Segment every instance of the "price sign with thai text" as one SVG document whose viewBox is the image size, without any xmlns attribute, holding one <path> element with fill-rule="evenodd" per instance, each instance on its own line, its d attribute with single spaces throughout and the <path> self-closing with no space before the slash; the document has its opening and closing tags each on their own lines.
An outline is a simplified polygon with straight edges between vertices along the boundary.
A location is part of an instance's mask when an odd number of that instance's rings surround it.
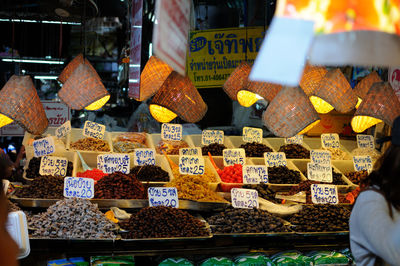
<svg viewBox="0 0 400 266">
<path fill-rule="evenodd" d="M 368 171 L 369 174 L 371 172 L 373 168 L 373 164 L 371 156 L 367 155 L 368 156 L 353 156 L 353 163 L 355 171 L 364 171 L 362 170 Z"/>
<path fill-rule="evenodd" d="M 71 123 L 69 119 L 68 121 L 63 124 L 56 129 L 55 132 L 55 136 L 60 139 L 61 138 L 65 137 L 71 130 Z"/>
<path fill-rule="evenodd" d="M 110 174 L 116 172 L 121 172 L 125 174 L 129 174 L 130 170 L 130 156 L 127 154 L 103 154 L 97 156 L 97 168 L 105 173 Z"/>
<path fill-rule="evenodd" d="M 224 166 L 229 166 L 237 164 L 245 165 L 246 154 L 245 156 L 245 151 L 243 148 L 240 148 L 236 149 L 224 149 L 223 152 L 223 158 Z"/>
<path fill-rule="evenodd" d="M 268 183 L 268 167 L 263 165 L 244 165 L 242 169 L 243 181 L 244 184 L 259 184 L 260 182 L 264 183 Z"/>
<path fill-rule="evenodd" d="M 252 143 L 253 142 L 262 143 L 263 135 L 263 130 L 260 128 L 247 127 L 243 127 L 243 131 L 242 133 L 244 142 Z"/>
<path fill-rule="evenodd" d="M 303 143 L 303 135 L 296 135 L 294 136 L 289 138 L 285 138 L 285 144 L 297 144 L 302 145 Z"/>
<path fill-rule="evenodd" d="M 325 165 L 331 165 L 331 161 L 332 157 L 331 152 L 326 150 L 311 150 L 310 153 L 311 162 L 316 164 Z"/>
<path fill-rule="evenodd" d="M 39 157 L 51 154 L 55 152 L 55 146 L 54 141 L 52 136 L 36 140 L 33 142 L 34 154 L 35 157 Z"/>
<path fill-rule="evenodd" d="M 48 156 L 42 156 L 41 159 L 39 171 L 40 176 L 41 175 L 47 175 L 60 176 L 65 177 L 67 172 L 68 163 L 67 159 L 62 157 Z"/>
<path fill-rule="evenodd" d="M 194 156 L 180 156 L 179 159 L 179 170 L 180 174 L 184 175 L 188 174 L 189 175 L 203 175 L 205 171 L 204 157 Z"/>
<path fill-rule="evenodd" d="M 207 145 L 215 143 L 222 144 L 224 143 L 224 131 L 220 130 L 203 130 L 202 133 L 202 145 Z"/>
<path fill-rule="evenodd" d="M 106 126 L 90 121 L 86 121 L 84 125 L 83 132 L 83 136 L 89 137 L 97 139 L 103 139 L 105 135 L 106 127 Z"/>
<path fill-rule="evenodd" d="M 231 191 L 231 198 L 232 206 L 235 208 L 242 208 L 246 209 L 259 208 L 258 195 L 258 194 L 257 190 L 252 189 L 248 189 L 232 188 Z"/>
<path fill-rule="evenodd" d="M 323 148 L 339 148 L 340 146 L 339 135 L 336 133 L 332 133 L 328 134 L 321 134 L 321 144 Z"/>
<path fill-rule="evenodd" d="M 325 184 L 312 184 L 311 187 L 311 198 L 313 203 L 316 204 L 337 204 L 339 203 L 339 199 L 338 195 L 337 186 L 333 185 Z"/>
<path fill-rule="evenodd" d="M 358 148 L 369 148 L 374 149 L 375 147 L 374 137 L 370 135 L 367 135 L 357 134 L 357 144 Z"/>
<path fill-rule="evenodd" d="M 269 167 L 283 166 L 287 166 L 287 162 L 285 153 L 283 152 L 266 152 L 265 151 L 264 156 L 265 165 Z"/>
<path fill-rule="evenodd" d="M 147 165 L 155 165 L 155 149 L 147 148 L 139 148 L 134 150 L 134 165 L 140 166 Z"/>
<path fill-rule="evenodd" d="M 183 136 L 183 129 L 181 124 L 176 124 L 164 123 L 162 124 L 161 133 L 161 139 L 164 140 L 181 140 Z"/>
<path fill-rule="evenodd" d="M 183 148 L 179 149 L 179 155 L 182 156 L 202 156 L 202 151 L 200 147 L 197 147 L 193 148 Z"/>
<path fill-rule="evenodd" d="M 333 180 L 332 166 L 330 165 L 322 165 L 314 163 L 307 163 L 307 169 L 308 179 L 311 180 L 329 183 L 331 183 Z"/>
<path fill-rule="evenodd" d="M 174 187 L 149 187 L 148 190 L 149 207 L 162 206 L 164 206 L 176 208 L 179 208 L 179 204 L 178 193 L 177 189 Z"/>
<path fill-rule="evenodd" d="M 90 178 L 74 177 L 65 177 L 64 180 L 64 188 L 63 193 L 64 197 L 69 197 L 67 198 L 73 197 L 86 199 L 90 199 L 94 197 L 94 179 Z"/>
</svg>

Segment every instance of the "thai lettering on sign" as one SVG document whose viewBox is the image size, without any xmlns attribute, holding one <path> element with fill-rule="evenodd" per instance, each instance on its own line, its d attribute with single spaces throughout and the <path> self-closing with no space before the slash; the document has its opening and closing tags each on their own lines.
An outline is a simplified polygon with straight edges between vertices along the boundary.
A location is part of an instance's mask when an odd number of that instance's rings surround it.
<svg viewBox="0 0 400 266">
<path fill-rule="evenodd" d="M 130 156 L 127 154 L 104 154 L 102 155 L 98 155 L 97 158 L 97 168 L 105 173 L 110 174 L 116 172 L 121 172 L 125 174 L 129 174 L 130 170 Z"/>
<path fill-rule="evenodd" d="M 333 180 L 332 166 L 330 165 L 323 165 L 312 163 L 307 163 L 307 169 L 308 179 L 311 180 L 329 183 L 331 183 Z"/>
<path fill-rule="evenodd" d="M 62 176 L 62 177 L 66 176 L 68 164 L 68 160 L 67 159 L 62 157 L 48 156 L 42 156 L 41 159 L 39 171 L 40 176 L 41 175 L 45 175 Z"/>
<path fill-rule="evenodd" d="M 294 136 L 289 138 L 285 138 L 285 144 L 297 144 L 302 145 L 304 136 L 302 135 L 296 135 Z"/>
<path fill-rule="evenodd" d="M 83 132 L 82 134 L 87 137 L 89 137 L 99 139 L 103 139 L 105 134 L 106 128 L 105 126 L 91 121 L 86 121 L 84 125 Z"/>
<path fill-rule="evenodd" d="M 223 152 L 223 156 L 224 166 L 230 166 L 235 164 L 239 164 L 243 165 L 245 164 L 246 154 L 245 156 L 245 151 L 243 148 L 240 148 L 236 149 L 224 149 Z"/>
<path fill-rule="evenodd" d="M 224 143 L 224 131 L 220 130 L 203 130 L 202 133 L 202 145 L 207 145 L 215 143 L 222 144 Z"/>
<path fill-rule="evenodd" d="M 375 148 L 374 137 L 370 135 L 367 135 L 357 134 L 357 144 L 358 148 L 369 148 L 373 149 Z"/>
<path fill-rule="evenodd" d="M 200 156 L 180 156 L 179 159 L 179 170 L 180 174 L 184 175 L 188 174 L 189 175 L 203 175 L 205 171 L 204 157 Z"/>
<path fill-rule="evenodd" d="M 166 140 L 181 140 L 183 135 L 183 131 L 182 126 L 181 124 L 176 124 L 164 123 L 162 124 L 161 133 L 161 139 Z"/>
<path fill-rule="evenodd" d="M 368 171 L 369 174 L 371 172 L 373 168 L 373 164 L 372 159 L 369 155 L 366 156 L 353 156 L 353 160 L 354 170 L 357 171 L 364 171 L 362 170 Z"/>
<path fill-rule="evenodd" d="M 55 152 L 55 146 L 54 141 L 52 136 L 36 140 L 33 142 L 34 154 L 35 157 L 39 157 L 51 154 Z"/>
<path fill-rule="evenodd" d="M 243 141 L 246 142 L 252 143 L 253 142 L 262 143 L 263 135 L 263 131 L 261 128 L 243 127 L 243 131 L 242 133 L 243 137 Z"/>
<path fill-rule="evenodd" d="M 236 208 L 244 208 L 246 209 L 259 208 L 258 195 L 258 191 L 253 189 L 248 189 L 232 188 L 231 191 L 231 202 L 233 207 Z"/>
<path fill-rule="evenodd" d="M 71 130 L 71 123 L 69 119 L 68 121 L 63 124 L 56 129 L 55 132 L 55 136 L 60 139 L 61 138 L 67 135 Z"/>
<path fill-rule="evenodd" d="M 286 156 L 284 152 L 266 152 L 265 154 L 264 152 L 264 157 L 265 165 L 269 167 L 286 166 L 287 166 Z"/>
<path fill-rule="evenodd" d="M 323 184 L 312 184 L 310 190 L 311 188 L 311 198 L 313 203 L 316 204 L 338 204 L 339 200 L 337 188 L 335 185 Z"/>
<path fill-rule="evenodd" d="M 179 149 L 179 155 L 182 156 L 202 156 L 202 151 L 200 147 L 197 147 L 193 148 L 183 148 Z"/>
<path fill-rule="evenodd" d="M 323 148 L 339 148 L 340 146 L 339 135 L 336 133 L 332 133 L 328 134 L 321 134 L 321 144 Z"/>
<path fill-rule="evenodd" d="M 142 166 L 145 165 L 155 165 L 155 149 L 149 148 L 139 148 L 134 150 L 134 165 Z"/>
<path fill-rule="evenodd" d="M 73 197 L 86 199 L 90 199 L 94 197 L 94 179 L 90 178 L 74 177 L 65 177 L 64 180 L 64 189 L 63 191 L 64 197 Z"/>
<path fill-rule="evenodd" d="M 149 207 L 162 206 L 164 206 L 176 208 L 179 208 L 178 192 L 176 188 L 177 187 L 149 187 L 148 190 Z"/>
<path fill-rule="evenodd" d="M 331 160 L 332 156 L 330 151 L 320 149 L 322 150 L 311 150 L 310 153 L 311 162 L 316 164 L 325 165 L 331 165 Z"/>
<path fill-rule="evenodd" d="M 268 183 L 268 167 L 263 165 L 244 165 L 242 169 L 243 181 L 244 184 L 259 184 L 260 182 L 264 183 Z"/>
</svg>

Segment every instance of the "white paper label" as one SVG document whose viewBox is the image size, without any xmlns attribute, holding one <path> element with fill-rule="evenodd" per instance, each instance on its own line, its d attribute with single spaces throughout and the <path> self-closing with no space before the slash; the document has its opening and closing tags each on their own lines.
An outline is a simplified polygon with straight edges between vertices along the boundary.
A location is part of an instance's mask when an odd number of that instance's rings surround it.
<svg viewBox="0 0 400 266">
<path fill-rule="evenodd" d="M 264 157 L 265 165 L 269 167 L 283 166 L 287 166 L 287 162 L 285 153 L 283 152 L 266 152 L 265 154 L 264 152 Z"/>
<path fill-rule="evenodd" d="M 245 163 L 246 158 L 245 151 L 243 148 L 239 148 L 237 149 L 224 149 L 223 152 L 223 158 L 224 166 L 229 166 L 233 165 L 238 164 L 244 165 Z"/>
<path fill-rule="evenodd" d="M 180 174 L 184 175 L 188 174 L 189 175 L 203 175 L 205 171 L 204 157 L 194 156 L 180 156 L 179 159 L 179 170 Z"/>
<path fill-rule="evenodd" d="M 332 155 L 331 157 L 331 152 L 327 150 L 311 150 L 310 153 L 311 162 L 316 164 L 325 165 L 331 165 L 331 161 Z"/>
<path fill-rule="evenodd" d="M 332 133 L 328 134 L 321 134 L 321 144 L 323 148 L 339 148 L 340 146 L 339 135 L 336 133 Z"/>
<path fill-rule="evenodd" d="M 333 180 L 332 166 L 330 165 L 323 165 L 312 163 L 307 163 L 307 169 L 308 179 L 311 180 L 329 183 L 331 183 Z"/>
<path fill-rule="evenodd" d="M 244 165 L 242 169 L 243 181 L 244 184 L 259 184 L 260 182 L 264 183 L 268 183 L 268 167 L 263 165 Z"/>
<path fill-rule="evenodd" d="M 71 123 L 69 119 L 68 121 L 67 121 L 56 129 L 55 132 L 55 136 L 60 139 L 67 135 L 71 130 Z"/>
<path fill-rule="evenodd" d="M 231 198 L 232 206 L 235 208 L 242 208 L 246 209 L 259 208 L 258 195 L 258 194 L 257 190 L 252 189 L 248 189 L 232 188 L 231 191 Z"/>
<path fill-rule="evenodd" d="M 369 148 L 374 149 L 375 147 L 374 141 L 374 137 L 370 135 L 367 135 L 357 134 L 357 144 L 358 148 Z"/>
<path fill-rule="evenodd" d="M 302 145 L 303 143 L 303 137 L 305 136 L 301 135 L 296 135 L 294 136 L 289 138 L 285 138 L 285 144 L 297 144 Z"/>
<path fill-rule="evenodd" d="M 162 206 L 164 206 L 176 208 L 179 208 L 179 204 L 178 193 L 177 189 L 174 187 L 149 187 L 148 190 L 149 207 Z"/>
<path fill-rule="evenodd" d="M 116 172 L 121 172 L 125 174 L 129 174 L 130 170 L 130 156 L 127 154 L 103 154 L 97 156 L 97 168 L 105 173 L 110 174 Z"/>
<path fill-rule="evenodd" d="M 2 184 L 4 192 L 4 194 L 6 194 L 7 196 L 8 188 L 10 183 L 9 180 L 3 179 Z"/>
<path fill-rule="evenodd" d="M 181 124 L 177 124 L 163 123 L 161 129 L 161 139 L 164 140 L 181 140 L 183 135 L 183 129 Z"/>
<path fill-rule="evenodd" d="M 34 154 L 35 157 L 39 157 L 51 154 L 55 152 L 55 146 L 54 142 L 53 137 L 48 137 L 44 138 L 36 140 L 33 142 Z"/>
<path fill-rule="evenodd" d="M 337 188 L 335 185 L 321 184 L 312 184 L 311 187 L 311 198 L 313 203 L 316 204 L 338 204 L 339 200 Z"/>
<path fill-rule="evenodd" d="M 106 128 L 106 126 L 90 121 L 86 121 L 84 125 L 83 132 L 83 136 L 89 137 L 97 139 L 103 139 L 105 134 Z"/>
<path fill-rule="evenodd" d="M 69 198 L 73 197 L 86 199 L 90 199 L 94 197 L 94 179 L 90 178 L 74 177 L 65 177 L 64 180 L 64 193 L 63 191 L 64 196 Z"/>
<path fill-rule="evenodd" d="M 224 143 L 224 131 L 220 130 L 203 130 L 202 133 L 202 145 L 207 145 L 215 143 L 222 144 Z"/>
<path fill-rule="evenodd" d="M 369 155 L 365 156 L 353 156 L 353 163 L 355 171 L 360 171 L 365 170 L 369 173 L 371 172 L 373 168 L 373 164 L 372 159 Z"/>
<path fill-rule="evenodd" d="M 139 148 L 134 150 L 134 165 L 138 166 L 149 165 L 155 165 L 155 149 L 147 148 Z"/>
<path fill-rule="evenodd" d="M 179 149 L 179 155 L 182 156 L 202 156 L 202 151 L 200 147 L 197 147 L 193 148 L 183 148 Z"/>
<path fill-rule="evenodd" d="M 243 127 L 243 131 L 242 133 L 244 142 L 252 143 L 253 142 L 262 143 L 263 135 L 263 131 L 261 128 Z"/>
<path fill-rule="evenodd" d="M 60 176 L 65 177 L 67 172 L 68 163 L 67 159 L 62 157 L 48 156 L 42 156 L 41 159 L 39 171 L 40 176 L 41 175 L 47 175 Z"/>
</svg>

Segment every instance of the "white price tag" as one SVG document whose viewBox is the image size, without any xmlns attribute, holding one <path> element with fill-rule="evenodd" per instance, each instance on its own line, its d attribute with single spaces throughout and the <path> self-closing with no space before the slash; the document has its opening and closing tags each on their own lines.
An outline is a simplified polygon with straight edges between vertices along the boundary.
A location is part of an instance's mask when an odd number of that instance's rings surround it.
<svg viewBox="0 0 400 266">
<path fill-rule="evenodd" d="M 235 208 L 244 208 L 246 209 L 259 208 L 258 195 L 258 191 L 253 189 L 248 189 L 232 188 L 231 191 L 231 198 L 232 206 Z"/>
<path fill-rule="evenodd" d="M 310 190 L 311 188 L 311 194 L 312 202 L 315 204 L 338 204 L 339 200 L 337 188 L 335 185 L 321 184 L 312 184 Z"/>
<path fill-rule="evenodd" d="M 289 138 L 285 138 L 285 144 L 297 144 L 302 145 L 303 143 L 303 137 L 305 136 L 301 135 L 296 135 L 294 136 Z"/>
<path fill-rule="evenodd" d="M 328 134 L 321 134 L 321 144 L 323 148 L 339 148 L 340 146 L 339 135 L 336 133 L 332 133 Z"/>
<path fill-rule="evenodd" d="M 265 152 L 264 154 L 264 158 L 265 164 L 267 167 L 286 166 L 287 166 L 286 156 L 284 152 Z"/>
<path fill-rule="evenodd" d="M 181 140 L 183 135 L 183 129 L 181 124 L 177 124 L 163 123 L 161 129 L 161 139 L 164 140 Z"/>
<path fill-rule="evenodd" d="M 55 152 L 55 146 L 54 141 L 52 136 L 36 140 L 33 142 L 34 154 L 35 157 L 39 157 L 51 154 Z"/>
<path fill-rule="evenodd" d="M 311 150 L 310 153 L 311 162 L 316 164 L 325 165 L 331 165 L 331 161 L 332 157 L 331 152 L 327 150 Z"/>
<path fill-rule="evenodd" d="M 183 148 L 179 149 L 179 155 L 182 156 L 202 156 L 202 151 L 200 147 L 197 147 L 193 148 Z"/>
<path fill-rule="evenodd" d="M 224 149 L 223 152 L 223 158 L 224 166 L 229 166 L 233 165 L 238 164 L 244 165 L 245 163 L 246 158 L 245 151 L 243 148 L 239 148 L 237 149 Z"/>
<path fill-rule="evenodd" d="M 155 165 L 155 149 L 147 148 L 139 148 L 134 150 L 134 165 L 138 166 L 149 165 Z"/>
<path fill-rule="evenodd" d="M 99 139 L 103 139 L 105 134 L 106 128 L 106 126 L 90 121 L 86 121 L 84 125 L 83 132 L 83 136 Z"/>
<path fill-rule="evenodd" d="M 203 175 L 205 171 L 205 166 L 204 159 L 203 157 L 195 156 L 180 156 L 179 159 L 179 170 L 180 174 L 185 175 Z"/>
<path fill-rule="evenodd" d="M 357 144 L 358 148 L 369 148 L 374 149 L 375 147 L 374 137 L 370 135 L 367 135 L 357 134 Z"/>
<path fill-rule="evenodd" d="M 244 165 L 242 169 L 243 181 L 244 184 L 259 184 L 260 182 L 264 183 L 268 183 L 268 167 L 263 165 Z"/>
<path fill-rule="evenodd" d="M 127 154 L 103 154 L 97 156 L 97 168 L 105 173 L 110 174 L 116 172 L 121 172 L 125 174 L 129 174 L 130 170 L 130 156 Z"/>
<path fill-rule="evenodd" d="M 149 207 L 162 206 L 164 206 L 176 208 L 179 208 L 179 204 L 178 193 L 177 189 L 174 187 L 149 187 L 148 190 Z"/>
<path fill-rule="evenodd" d="M 243 127 L 243 131 L 242 133 L 244 142 L 252 143 L 253 142 L 262 143 L 263 135 L 263 131 L 261 128 Z"/>
<path fill-rule="evenodd" d="M 224 131 L 220 130 L 203 130 L 202 133 L 202 145 L 207 145 L 215 143 L 222 144 L 224 143 Z"/>
<path fill-rule="evenodd" d="M 55 132 L 55 136 L 60 139 L 61 138 L 67 135 L 71 130 L 71 123 L 69 119 L 68 121 L 67 121 L 56 129 Z"/>
<path fill-rule="evenodd" d="M 9 180 L 3 179 L 2 184 L 5 196 L 6 195 L 7 195 L 8 188 L 10 183 Z"/>
<path fill-rule="evenodd" d="M 365 170 L 369 173 L 371 172 L 373 168 L 373 164 L 372 159 L 369 155 L 365 156 L 353 156 L 353 163 L 355 171 L 360 171 Z"/>
<path fill-rule="evenodd" d="M 307 169 L 308 179 L 311 180 L 329 183 L 331 183 L 333 180 L 332 166 L 330 165 L 322 165 L 314 163 L 307 163 Z"/>
<path fill-rule="evenodd" d="M 48 156 L 42 156 L 41 159 L 39 171 L 40 176 L 41 175 L 47 175 L 60 176 L 65 177 L 67 172 L 68 163 L 67 159 L 62 157 Z"/>
<path fill-rule="evenodd" d="M 94 179 L 90 178 L 74 177 L 65 177 L 64 180 L 64 188 L 63 193 L 64 197 L 68 197 L 69 198 L 73 197 L 86 199 L 90 199 L 94 197 Z"/>
</svg>

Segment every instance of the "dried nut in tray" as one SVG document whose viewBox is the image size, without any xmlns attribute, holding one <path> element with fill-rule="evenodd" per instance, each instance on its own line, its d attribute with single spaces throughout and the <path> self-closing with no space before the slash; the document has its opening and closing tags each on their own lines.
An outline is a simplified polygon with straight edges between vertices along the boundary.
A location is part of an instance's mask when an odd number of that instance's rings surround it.
<svg viewBox="0 0 400 266">
<path fill-rule="evenodd" d="M 64 177 L 56 176 L 40 176 L 32 181 L 30 185 L 19 189 L 16 191 L 15 195 L 20 198 L 25 198 L 48 199 L 62 199 L 63 197 Z"/>
<path fill-rule="evenodd" d="M 81 139 L 75 142 L 71 143 L 70 147 L 73 149 L 77 150 L 96 151 L 109 152 L 110 148 L 108 142 L 104 140 L 92 138 L 88 137 L 90 138 L 87 138 Z"/>
<path fill-rule="evenodd" d="M 282 146 L 281 146 L 278 152 L 284 152 L 286 156 L 287 159 L 310 159 L 310 151 L 302 146 L 303 145 L 295 144 L 287 144 Z"/>
<path fill-rule="evenodd" d="M 273 150 L 269 147 L 265 145 L 260 143 L 253 142 L 251 143 L 247 143 L 240 145 L 239 149 L 240 148 L 244 148 L 245 149 L 246 157 L 263 157 L 265 152 L 273 152 Z"/>
<path fill-rule="evenodd" d="M 207 156 L 208 154 L 209 151 L 211 155 L 216 156 L 222 156 L 223 154 L 223 150 L 226 149 L 226 146 L 222 144 L 214 143 L 207 145 L 202 147 L 202 154 L 203 156 Z"/>
<path fill-rule="evenodd" d="M 145 199 L 147 196 L 145 189 L 142 183 L 138 181 L 136 177 L 131 174 L 127 175 L 120 172 L 116 172 L 107 176 L 106 176 L 101 179 L 96 183 L 94 188 L 95 192 L 94 198 L 99 199 Z"/>
<path fill-rule="evenodd" d="M 276 184 L 297 184 L 301 182 L 301 175 L 299 171 L 289 169 L 288 167 L 284 166 L 279 166 L 275 167 L 268 167 L 268 175 L 269 183 Z"/>
<path fill-rule="evenodd" d="M 131 169 L 130 172 L 133 175 L 140 181 L 161 182 L 168 182 L 169 180 L 169 176 L 168 172 L 167 172 L 160 167 L 155 165 L 146 165 L 142 166 L 136 166 Z"/>
</svg>

